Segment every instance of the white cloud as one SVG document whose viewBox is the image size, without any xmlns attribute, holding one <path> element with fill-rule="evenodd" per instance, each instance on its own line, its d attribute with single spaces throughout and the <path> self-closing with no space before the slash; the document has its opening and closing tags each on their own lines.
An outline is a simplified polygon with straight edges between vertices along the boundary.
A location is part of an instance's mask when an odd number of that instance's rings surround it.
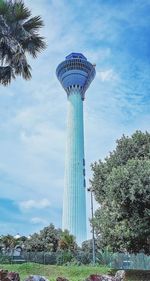
<svg viewBox="0 0 150 281">
<path fill-rule="evenodd" d="M 48 225 L 49 222 L 46 220 L 40 217 L 34 217 L 32 218 L 31 218 L 30 222 L 34 224 L 39 224 Z"/>
<path fill-rule="evenodd" d="M 97 77 L 101 79 L 100 80 L 103 82 L 108 81 L 115 81 L 119 80 L 118 74 L 111 68 L 112 69 L 109 69 L 102 71 L 97 72 Z"/>
<path fill-rule="evenodd" d="M 23 201 L 19 203 L 21 209 L 24 210 L 39 209 L 44 209 L 50 207 L 51 205 L 48 199 L 42 199 L 40 200 L 31 200 Z"/>
</svg>

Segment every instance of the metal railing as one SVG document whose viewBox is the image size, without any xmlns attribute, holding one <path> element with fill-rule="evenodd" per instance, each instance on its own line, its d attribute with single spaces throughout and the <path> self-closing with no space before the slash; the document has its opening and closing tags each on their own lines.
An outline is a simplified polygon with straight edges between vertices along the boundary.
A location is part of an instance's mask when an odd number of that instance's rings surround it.
<svg viewBox="0 0 150 281">
<path fill-rule="evenodd" d="M 150 256 L 146 255 L 143 253 L 136 254 L 122 253 L 114 253 L 106 252 L 102 252 L 97 255 L 97 259 L 98 263 L 107 265 L 108 266 L 111 268 L 124 269 L 150 270 Z"/>
<path fill-rule="evenodd" d="M 76 260 L 76 264 L 80 263 L 81 264 L 92 264 L 92 253 L 85 252 L 81 251 L 77 251 L 77 252 L 67 257 L 64 258 L 63 254 L 63 250 L 61 253 L 56 252 L 26 252 L 24 251 L 20 256 L 16 256 L 16 257 L 12 255 L 0 254 L 0 264 L 22 263 L 27 262 L 25 263 L 31 262 L 43 264 L 58 264 L 58 260 L 59 260 L 59 264 L 63 264 L 63 261 L 66 261 L 68 257 L 69 257 L 68 262 L 67 260 L 68 263 L 75 262 Z M 100 251 L 96 253 L 96 264 L 103 265 L 105 265 L 111 268 L 120 269 L 125 269 L 146 270 L 150 270 L 150 254 L 149 256 L 144 254 L 144 253 L 135 254 L 123 253 L 112 253 L 108 251 Z"/>
</svg>

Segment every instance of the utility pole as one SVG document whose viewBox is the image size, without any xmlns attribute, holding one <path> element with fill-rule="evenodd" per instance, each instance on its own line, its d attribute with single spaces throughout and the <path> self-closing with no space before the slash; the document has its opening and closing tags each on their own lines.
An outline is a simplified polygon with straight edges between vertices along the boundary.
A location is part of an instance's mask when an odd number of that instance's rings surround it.
<svg viewBox="0 0 150 281">
<path fill-rule="evenodd" d="M 93 265 L 95 265 L 96 260 L 95 245 L 95 231 L 93 223 L 92 223 L 92 250 L 93 261 Z M 94 215 L 93 202 L 93 192 L 92 188 L 88 188 L 87 191 L 90 192 L 91 206 L 91 216 L 92 222 L 93 222 Z"/>
</svg>

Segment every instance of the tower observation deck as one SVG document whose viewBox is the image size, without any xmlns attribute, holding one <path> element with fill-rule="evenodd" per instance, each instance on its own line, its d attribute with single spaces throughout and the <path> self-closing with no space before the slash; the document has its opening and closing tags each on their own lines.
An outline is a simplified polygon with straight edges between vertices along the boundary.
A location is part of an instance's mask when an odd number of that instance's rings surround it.
<svg viewBox="0 0 150 281">
<path fill-rule="evenodd" d="M 63 201 L 63 210 L 62 229 L 68 229 L 76 238 L 77 243 L 81 244 L 85 240 L 87 239 L 86 234 L 86 206 L 85 189 L 86 185 L 85 176 L 85 168 L 84 145 L 84 134 L 83 111 L 83 102 L 85 98 L 85 93 L 94 78 L 96 73 L 95 68 L 81 53 L 72 53 L 66 57 L 65 61 L 59 64 L 56 70 L 57 77 L 67 94 L 67 112 L 67 137 L 66 150 L 65 173 L 65 181 Z"/>
</svg>

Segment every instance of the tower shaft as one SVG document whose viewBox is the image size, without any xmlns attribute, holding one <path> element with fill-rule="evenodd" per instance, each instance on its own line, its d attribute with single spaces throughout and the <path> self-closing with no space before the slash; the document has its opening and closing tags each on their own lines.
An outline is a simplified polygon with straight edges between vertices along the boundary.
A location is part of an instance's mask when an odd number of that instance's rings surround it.
<svg viewBox="0 0 150 281">
<path fill-rule="evenodd" d="M 65 185 L 64 189 L 63 210 L 63 229 L 68 229 L 72 234 L 76 236 L 77 243 L 81 244 L 82 241 L 86 240 L 86 212 L 85 189 L 85 171 L 84 148 L 84 135 L 83 112 L 83 102 L 81 94 L 78 89 L 73 89 L 68 97 L 67 135 L 66 153 L 65 172 Z"/>
</svg>

